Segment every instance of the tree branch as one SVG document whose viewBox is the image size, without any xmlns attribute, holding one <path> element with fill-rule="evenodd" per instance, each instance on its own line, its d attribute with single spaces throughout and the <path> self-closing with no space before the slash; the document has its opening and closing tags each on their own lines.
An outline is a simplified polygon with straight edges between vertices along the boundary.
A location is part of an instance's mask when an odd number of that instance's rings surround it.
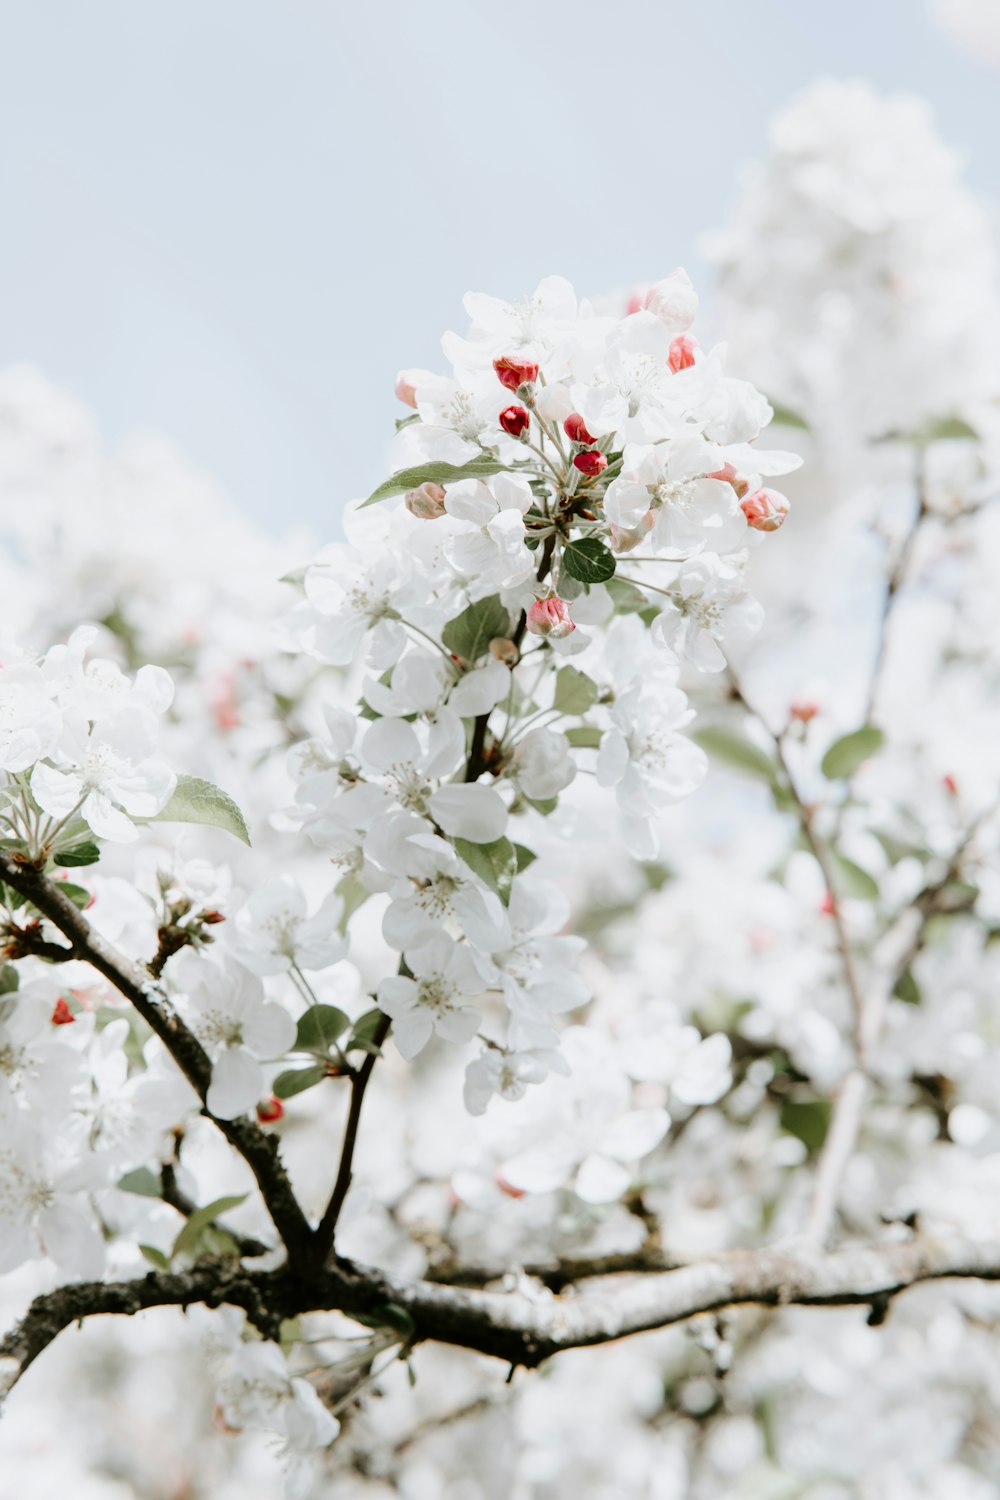
<svg viewBox="0 0 1000 1500">
<path fill-rule="evenodd" d="M 279 1156 L 277 1141 L 245 1117 L 226 1121 L 211 1114 L 204 1104 L 211 1078 L 211 1062 L 201 1045 L 174 1012 L 166 1006 L 163 992 L 142 968 L 122 955 L 92 928 L 87 920 L 59 889 L 34 866 L 0 852 L 0 878 L 30 901 L 70 942 L 75 956 L 89 963 L 128 999 L 168 1050 L 202 1101 L 203 1111 L 250 1167 L 272 1219 L 293 1261 L 308 1256 L 314 1234 L 296 1198 Z"/>
<path fill-rule="evenodd" d="M 319 1258 L 324 1260 L 332 1248 L 336 1228 L 353 1176 L 353 1160 L 365 1093 L 378 1056 L 375 1051 L 366 1056 L 362 1065 L 351 1076 L 351 1098 L 338 1172 L 331 1196 L 316 1231 L 316 1245 Z M 391 1019 L 387 1016 L 382 1016 L 372 1037 L 373 1045 L 381 1050 L 391 1028 Z"/>
<path fill-rule="evenodd" d="M 77 1283 L 36 1298 L 22 1322 L 0 1342 L 0 1394 L 10 1389 L 29 1364 L 70 1324 L 96 1314 L 130 1315 L 150 1307 L 229 1304 L 241 1307 L 264 1336 L 277 1338 L 282 1320 L 308 1312 L 333 1311 L 376 1318 L 389 1303 L 405 1310 L 414 1322 L 414 1342 L 433 1341 L 495 1357 L 509 1364 L 533 1368 L 564 1350 L 600 1345 L 688 1320 L 704 1313 L 739 1305 L 870 1306 L 879 1321 L 890 1298 L 921 1282 L 956 1278 L 1000 1281 L 1000 1243 L 922 1234 L 905 1241 L 861 1244 L 829 1253 L 807 1244 L 730 1253 L 661 1273 L 611 1280 L 592 1292 L 559 1297 L 539 1288 L 502 1292 L 403 1280 L 351 1262 L 338 1262 L 324 1270 L 253 1272 L 232 1264 L 210 1263 L 183 1274 L 155 1273 L 124 1283 Z"/>
</svg>

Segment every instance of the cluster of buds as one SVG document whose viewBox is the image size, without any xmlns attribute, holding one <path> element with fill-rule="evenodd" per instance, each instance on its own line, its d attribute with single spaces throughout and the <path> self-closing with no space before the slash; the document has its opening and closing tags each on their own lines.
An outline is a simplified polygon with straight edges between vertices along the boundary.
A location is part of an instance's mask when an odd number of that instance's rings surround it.
<svg viewBox="0 0 1000 1500">
<path fill-rule="evenodd" d="M 580 447 L 581 451 L 575 454 L 573 458 L 574 467 L 585 476 L 590 478 L 597 477 L 607 468 L 608 462 L 606 455 L 597 448 L 598 439 L 591 434 L 582 415 L 574 410 L 564 419 L 563 426 L 565 432 L 572 442 Z"/>
</svg>

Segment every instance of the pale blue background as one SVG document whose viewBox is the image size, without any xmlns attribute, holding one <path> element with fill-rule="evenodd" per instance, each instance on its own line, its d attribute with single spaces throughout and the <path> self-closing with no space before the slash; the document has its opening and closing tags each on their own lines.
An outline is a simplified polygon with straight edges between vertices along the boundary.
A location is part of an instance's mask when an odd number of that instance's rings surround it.
<svg viewBox="0 0 1000 1500">
<path fill-rule="evenodd" d="M 258 517 L 277 529 L 295 518 L 332 531 L 342 502 L 375 482 L 394 414 L 393 379 L 398 366 L 436 363 L 439 331 L 461 322 L 460 294 L 469 287 L 515 296 L 556 270 L 590 293 L 657 276 L 679 262 L 700 274 L 700 234 L 725 222 L 741 162 L 762 149 L 767 119 L 795 90 L 824 73 L 866 77 L 882 88 L 919 91 L 933 102 L 944 137 L 967 153 L 970 180 L 991 194 L 1000 188 L 996 135 L 998 78 L 955 51 L 925 22 L 921 0 L 540 0 L 523 4 L 456 0 L 370 0 L 347 6 L 328 0 L 0 0 L 0 363 L 28 360 L 81 395 L 113 438 L 139 426 L 163 430 Z"/>
</svg>

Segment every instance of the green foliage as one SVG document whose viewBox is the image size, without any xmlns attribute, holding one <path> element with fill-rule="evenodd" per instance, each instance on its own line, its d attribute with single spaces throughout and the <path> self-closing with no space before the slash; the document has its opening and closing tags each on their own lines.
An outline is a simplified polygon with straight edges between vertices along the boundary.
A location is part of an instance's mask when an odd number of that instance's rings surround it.
<svg viewBox="0 0 1000 1500">
<path fill-rule="evenodd" d="M 446 624 L 442 632 L 442 642 L 446 648 L 467 663 L 473 663 L 486 654 L 493 639 L 509 637 L 511 628 L 510 615 L 498 597 L 494 595 L 475 602 Z"/>
<path fill-rule="evenodd" d="M 561 568 L 571 577 L 586 585 L 603 583 L 613 577 L 616 567 L 615 557 L 605 545 L 595 537 L 584 537 L 568 543 L 562 553 Z"/>
<path fill-rule="evenodd" d="M 174 1242 L 171 1253 L 171 1260 L 181 1256 L 194 1260 L 205 1254 L 230 1254 L 236 1251 L 235 1241 L 224 1231 L 214 1229 L 215 1220 L 222 1214 L 246 1201 L 247 1193 L 220 1197 L 190 1214 Z"/>
<path fill-rule="evenodd" d="M 491 889 L 496 892 L 505 906 L 509 904 L 512 882 L 518 870 L 518 856 L 515 846 L 505 837 L 487 844 L 479 844 L 456 838 L 454 842 L 457 853 L 475 874 Z"/>
<path fill-rule="evenodd" d="M 54 857 L 54 864 L 61 867 L 82 867 L 96 863 L 100 857 L 100 849 L 96 843 L 89 841 L 58 853 Z"/>
<path fill-rule="evenodd" d="M 177 822 L 212 826 L 228 831 L 249 847 L 250 837 L 244 817 L 234 800 L 226 793 L 209 781 L 199 777 L 183 775 L 178 778 L 174 794 L 161 812 L 152 820 L 159 822 Z"/>
<path fill-rule="evenodd" d="M 572 716 L 583 716 L 598 699 L 598 685 L 587 675 L 570 664 L 559 669 L 556 676 L 556 685 L 554 699 L 554 707 L 562 714 Z"/>
<path fill-rule="evenodd" d="M 376 489 L 363 503 L 362 508 L 417 488 L 425 483 L 446 485 L 469 479 L 485 479 L 502 471 L 509 466 L 497 459 L 485 456 L 475 458 L 462 465 L 458 465 L 437 461 L 398 471 Z"/>
<path fill-rule="evenodd" d="M 329 1076 L 325 1064 L 317 1063 L 305 1067 L 285 1070 L 276 1077 L 272 1086 L 272 1091 L 277 1098 L 282 1100 L 290 1098 L 313 1087 Z"/>
<path fill-rule="evenodd" d="M 310 1007 L 299 1020 L 293 1050 L 312 1053 L 324 1058 L 329 1057 L 330 1050 L 350 1025 L 349 1017 L 337 1007 L 327 1004 L 317 1004 Z"/>
<path fill-rule="evenodd" d="M 785 1099 L 782 1103 L 780 1113 L 780 1125 L 784 1131 L 802 1141 L 810 1155 L 815 1155 L 822 1147 L 829 1127 L 832 1105 L 828 1099 L 814 1097 L 797 1099 Z"/>
<path fill-rule="evenodd" d="M 693 737 L 712 759 L 729 767 L 772 781 L 778 776 L 778 766 L 774 759 L 739 731 L 720 725 L 708 725 L 693 732 Z"/>
<path fill-rule="evenodd" d="M 846 779 L 853 775 L 860 765 L 880 749 L 884 739 L 883 732 L 874 726 L 869 725 L 841 737 L 828 748 L 821 763 L 822 773 L 829 779 Z"/>
</svg>

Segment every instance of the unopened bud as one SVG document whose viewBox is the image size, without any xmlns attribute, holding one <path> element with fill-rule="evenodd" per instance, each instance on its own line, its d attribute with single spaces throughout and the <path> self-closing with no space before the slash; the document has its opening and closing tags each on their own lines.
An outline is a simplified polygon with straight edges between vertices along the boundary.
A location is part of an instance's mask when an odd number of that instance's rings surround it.
<svg viewBox="0 0 1000 1500">
<path fill-rule="evenodd" d="M 520 658 L 520 653 L 515 643 L 507 638 L 497 637 L 490 641 L 489 651 L 492 658 L 509 667 L 515 666 Z"/>
<path fill-rule="evenodd" d="M 547 598 L 534 601 L 527 611 L 526 626 L 528 632 L 541 637 L 559 639 L 569 635 L 576 627 L 570 616 L 568 603 L 557 596 L 551 596 Z"/>
<path fill-rule="evenodd" d="M 256 1107 L 257 1119 L 264 1124 L 269 1124 L 277 1122 L 283 1117 L 285 1112 L 283 1103 L 275 1095 L 267 1099 L 259 1101 Z"/>
<path fill-rule="evenodd" d="M 499 414 L 498 423 L 506 433 L 515 438 L 519 438 L 530 425 L 530 415 L 524 407 L 515 404 L 507 407 Z"/>
<path fill-rule="evenodd" d="M 820 713 L 820 707 L 817 703 L 810 701 L 797 701 L 790 706 L 790 715 L 793 720 L 804 724 L 808 723 Z"/>
<path fill-rule="evenodd" d="M 402 403 L 416 410 L 416 371 L 404 370 L 397 375 L 395 386 L 395 395 Z"/>
<path fill-rule="evenodd" d="M 573 460 L 573 464 L 580 472 L 589 477 L 594 477 L 602 473 L 608 464 L 607 457 L 598 450 L 586 450 L 576 455 Z"/>
<path fill-rule="evenodd" d="M 406 509 L 418 519 L 436 520 L 445 514 L 445 502 L 446 491 L 441 485 L 428 481 L 405 494 L 404 501 Z"/>
<path fill-rule="evenodd" d="M 740 504 L 749 525 L 753 529 L 768 532 L 776 531 L 783 523 L 790 509 L 790 504 L 787 498 L 779 492 L 762 488 L 745 497 Z"/>
<path fill-rule="evenodd" d="M 820 903 L 819 910 L 822 915 L 833 915 L 836 909 L 832 891 L 828 889 L 825 893 Z"/>
<path fill-rule="evenodd" d="M 206 909 L 201 912 L 200 917 L 200 921 L 206 925 L 216 925 L 225 921 L 225 915 L 216 909 Z"/>
<path fill-rule="evenodd" d="M 528 361 L 521 361 L 508 357 L 501 357 L 493 360 L 493 366 L 498 379 L 506 389 L 516 392 L 522 385 L 536 383 L 539 372 L 539 364 Z"/>
<path fill-rule="evenodd" d="M 957 796 L 958 792 L 958 784 L 956 779 L 951 773 L 947 773 L 942 777 L 943 784 L 950 795 Z"/>
<path fill-rule="evenodd" d="M 726 462 L 721 470 L 710 473 L 707 477 L 729 483 L 734 490 L 738 499 L 742 500 L 747 494 L 749 490 L 749 481 L 737 471 L 731 463 Z"/>
<path fill-rule="evenodd" d="M 686 334 L 681 334 L 673 339 L 670 345 L 668 357 L 669 368 L 675 373 L 691 367 L 696 363 L 695 354 L 699 347 L 697 343 Z"/>
<path fill-rule="evenodd" d="M 65 997 L 60 997 L 57 1001 L 51 1015 L 51 1024 L 58 1026 L 75 1023 L 75 1018 Z"/>
<path fill-rule="evenodd" d="M 579 413 L 574 411 L 565 420 L 563 426 L 567 435 L 573 442 L 587 445 L 595 443 L 596 439 L 588 430 L 583 416 Z"/>
</svg>

